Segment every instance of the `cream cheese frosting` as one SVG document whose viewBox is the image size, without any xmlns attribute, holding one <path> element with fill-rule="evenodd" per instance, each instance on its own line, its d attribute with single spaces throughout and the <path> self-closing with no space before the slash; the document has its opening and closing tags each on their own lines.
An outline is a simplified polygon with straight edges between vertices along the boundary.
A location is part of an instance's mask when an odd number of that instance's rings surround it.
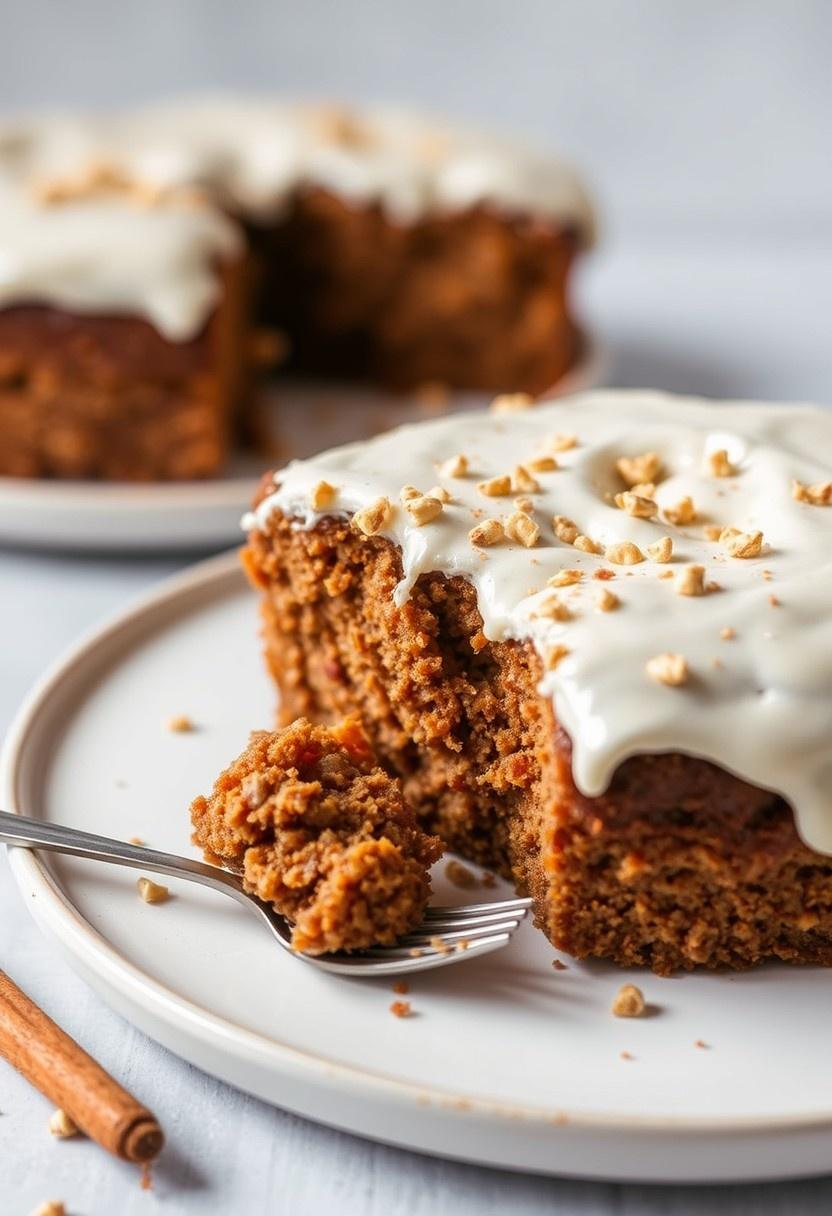
<svg viewBox="0 0 832 1216">
<path fill-rule="evenodd" d="M 395 594 L 401 604 L 422 572 L 460 575 L 474 584 L 487 638 L 528 640 L 542 657 L 545 672 L 540 688 L 572 739 L 575 784 L 590 797 L 602 793 L 619 763 L 632 754 L 679 751 L 712 760 L 754 784 L 781 793 L 793 807 L 801 835 L 812 848 L 832 854 L 832 423 L 832 410 L 758 403 L 715 403 L 648 392 L 595 392 L 529 408 L 461 414 L 406 427 L 293 464 L 276 474 L 278 485 L 242 522 L 247 529 L 263 529 L 277 510 L 309 529 L 327 515 L 352 516 L 388 499 L 389 508 L 370 510 L 379 532 L 401 548 L 403 576 Z M 409 486 L 426 494 L 437 486 L 452 495 L 439 512 L 403 504 Z M 470 532 L 492 519 L 505 530 L 498 543 L 472 543 Z M 327 506 L 320 508 L 321 482 L 334 488 Z M 517 497 L 524 517 L 540 529 L 518 524 Z M 505 489 L 505 478 L 514 482 L 507 496 L 483 492 Z"/>
<path fill-rule="evenodd" d="M 113 116 L 45 116 L 0 124 L 0 304 L 39 301 L 91 311 L 129 309 L 152 320 L 169 339 L 184 340 L 200 330 L 219 292 L 218 261 L 232 253 L 240 236 L 221 208 L 253 222 L 275 222 L 297 189 L 310 184 L 329 189 L 351 202 L 379 204 L 395 219 L 409 224 L 422 216 L 481 204 L 551 218 L 576 229 L 585 244 L 592 240 L 592 213 L 580 181 L 559 160 L 512 143 L 391 110 L 349 111 L 327 106 L 293 105 L 275 100 L 225 98 L 159 106 Z M 50 185 L 80 182 L 103 169 L 158 194 L 150 206 L 117 190 L 91 191 L 58 203 L 44 197 Z M 211 201 L 200 208 L 175 196 L 186 188 L 203 190 Z"/>
</svg>

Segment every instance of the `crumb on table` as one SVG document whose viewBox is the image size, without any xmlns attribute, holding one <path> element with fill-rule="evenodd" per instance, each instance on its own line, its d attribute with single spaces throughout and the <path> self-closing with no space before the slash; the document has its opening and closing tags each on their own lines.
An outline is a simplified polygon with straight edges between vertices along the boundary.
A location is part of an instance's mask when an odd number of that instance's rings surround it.
<svg viewBox="0 0 832 1216">
<path fill-rule="evenodd" d="M 59 1108 L 55 1110 L 48 1122 L 48 1129 L 51 1135 L 58 1139 L 67 1139 L 75 1136 L 79 1134 L 79 1129 L 72 1119 L 64 1110 Z"/>
<path fill-rule="evenodd" d="M 452 884 L 462 889 L 475 889 L 479 884 L 476 874 L 466 866 L 454 859 L 450 859 L 445 866 L 445 875 Z"/>
<path fill-rule="evenodd" d="M 187 715 L 181 714 L 171 716 L 167 719 L 166 724 L 167 730 L 173 733 L 187 733 L 195 731 L 194 721 Z"/>
<path fill-rule="evenodd" d="M 637 986 L 630 984 L 625 984 L 618 991 L 611 1007 L 613 1014 L 617 1017 L 631 1018 L 642 1016 L 646 1007 L 643 994 Z"/>
<path fill-rule="evenodd" d="M 66 1216 L 66 1209 L 64 1203 L 60 1201 L 52 1200 L 43 1203 L 35 1210 L 32 1216 Z"/>
<path fill-rule="evenodd" d="M 409 991 L 409 984 L 405 980 L 400 980 L 393 984 L 392 991 L 398 995 L 406 995 Z"/>
<path fill-rule="evenodd" d="M 410 1001 L 396 1000 L 390 1004 L 390 1011 L 396 1018 L 406 1018 L 412 1015 L 412 1007 Z"/>
<path fill-rule="evenodd" d="M 146 877 L 142 877 L 137 880 L 137 889 L 143 901 L 149 904 L 157 904 L 165 902 L 169 899 L 170 895 L 169 889 L 163 885 L 157 883 Z"/>
</svg>

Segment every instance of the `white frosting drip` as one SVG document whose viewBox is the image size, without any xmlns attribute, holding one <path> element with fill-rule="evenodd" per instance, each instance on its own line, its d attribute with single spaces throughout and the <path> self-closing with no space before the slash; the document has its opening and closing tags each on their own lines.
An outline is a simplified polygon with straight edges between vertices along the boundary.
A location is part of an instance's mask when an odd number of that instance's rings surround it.
<svg viewBox="0 0 832 1216">
<path fill-rule="evenodd" d="M 400 603 L 423 571 L 459 574 L 474 583 L 487 637 L 529 639 L 543 656 L 558 643 L 570 652 L 544 679 L 540 692 L 553 698 L 557 716 L 572 738 L 575 783 L 589 796 L 602 793 L 619 762 L 636 753 L 679 751 L 709 759 L 755 784 L 781 793 L 793 805 L 802 837 L 817 850 L 832 854 L 832 509 L 793 500 L 792 478 L 811 484 L 832 480 L 832 413 L 809 407 L 711 403 L 644 392 L 597 392 L 509 415 L 463 414 L 398 430 L 291 465 L 277 475 L 280 487 L 243 521 L 246 528 L 263 528 L 276 508 L 309 528 L 327 514 L 351 513 L 385 494 L 397 508 L 385 534 L 401 548 L 404 576 L 396 595 Z M 510 543 L 477 551 L 467 538 L 476 514 L 506 518 L 513 499 L 484 497 L 475 487 L 479 480 L 508 472 L 540 451 L 546 434 L 574 433 L 578 446 L 557 455 L 559 470 L 536 474 L 542 490 L 532 495 L 542 538 L 534 549 Z M 683 527 L 631 517 L 609 500 L 623 485 L 614 469 L 617 456 L 658 452 L 667 473 L 655 496 L 665 508 L 690 494 L 698 512 L 696 522 Z M 674 538 L 673 562 L 619 566 L 554 539 L 552 515 L 568 515 L 584 534 L 606 546 L 628 540 L 643 548 L 665 534 Z M 405 483 L 424 491 L 443 483 L 456 499 L 437 520 L 417 528 L 398 500 Z M 765 544 L 758 559 L 731 559 L 717 541 L 705 539 L 704 524 L 763 531 Z M 584 571 L 582 582 L 556 591 L 573 613 L 567 622 L 533 616 L 536 603 L 552 594 L 546 580 L 564 567 Z M 656 683 L 645 673 L 648 659 L 667 652 L 685 656 L 691 677 L 681 688 Z M 695 598 L 674 593 L 675 576 L 689 563 L 701 564 L 721 589 Z M 333 509 L 316 513 L 309 508 L 309 491 L 322 478 L 338 488 Z M 705 456 L 719 448 L 727 449 L 737 474 L 719 479 L 706 471 Z M 461 452 L 471 461 L 467 479 L 441 478 L 435 463 Z M 621 599 L 616 611 L 599 612 L 594 603 L 604 587 Z M 612 582 L 591 577 L 601 566 L 616 571 Z M 729 641 L 719 635 L 726 626 L 736 631 Z"/>
<path fill-rule="evenodd" d="M 158 107 L 114 117 L 43 117 L 0 125 L 0 304 L 35 300 L 88 310 L 129 309 L 149 318 L 171 339 L 190 338 L 204 322 L 218 294 L 217 260 L 234 248 L 234 228 L 218 211 L 183 207 L 169 200 L 141 209 L 117 193 L 53 205 L 37 202 L 33 186 L 81 175 L 90 166 L 106 165 L 147 187 L 206 189 L 217 205 L 256 221 L 276 220 L 298 187 L 315 184 L 357 203 L 376 202 L 398 221 L 411 222 L 424 215 L 486 203 L 508 210 L 550 217 L 575 227 L 586 244 L 592 239 L 592 214 L 579 180 L 557 160 L 512 144 L 385 109 L 358 113 L 267 100 L 223 99 Z"/>
</svg>

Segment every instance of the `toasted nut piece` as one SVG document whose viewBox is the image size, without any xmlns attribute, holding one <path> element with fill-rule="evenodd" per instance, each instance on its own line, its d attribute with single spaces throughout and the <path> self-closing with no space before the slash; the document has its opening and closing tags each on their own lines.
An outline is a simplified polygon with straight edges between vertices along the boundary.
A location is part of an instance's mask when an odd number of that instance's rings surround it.
<svg viewBox="0 0 832 1216">
<path fill-rule="evenodd" d="M 310 504 L 313 510 L 318 511 L 324 510 L 332 505 L 337 493 L 336 488 L 324 480 L 321 480 L 315 485 L 310 493 Z"/>
<path fill-rule="evenodd" d="M 559 468 L 558 463 L 554 456 L 550 455 L 537 456 L 525 461 L 526 468 L 535 473 L 543 473 L 555 471 Z"/>
<path fill-rule="evenodd" d="M 492 400 L 490 407 L 492 413 L 511 413 L 532 408 L 535 404 L 535 399 L 527 393 L 519 392 L 517 393 L 499 395 Z"/>
<path fill-rule="evenodd" d="M 491 497 L 501 497 L 508 496 L 512 491 L 511 477 L 505 475 L 498 476 L 479 482 L 477 486 L 478 491 L 484 495 Z"/>
<path fill-rule="evenodd" d="M 449 491 L 445 487 L 437 485 L 431 488 L 428 492 L 428 497 L 436 498 L 437 499 L 444 504 L 450 503 L 454 501 L 453 497 Z"/>
<path fill-rule="evenodd" d="M 730 626 L 725 626 L 720 631 L 720 638 L 723 640 L 733 640 L 736 636 L 736 632 L 734 628 Z"/>
<path fill-rule="evenodd" d="M 637 483 L 630 488 L 632 493 L 640 497 L 651 499 L 655 497 L 656 490 L 656 486 L 654 482 L 645 482 L 641 483 Z"/>
<path fill-rule="evenodd" d="M 651 561 L 661 564 L 669 562 L 672 556 L 673 550 L 673 544 L 672 540 L 669 536 L 665 536 L 646 546 L 646 552 Z"/>
<path fill-rule="evenodd" d="M 42 1203 L 31 1216 L 66 1216 L 66 1209 L 64 1203 L 60 1201 L 53 1200 Z"/>
<path fill-rule="evenodd" d="M 580 534 L 572 542 L 574 547 L 578 550 L 592 554 L 598 555 L 602 553 L 602 549 L 599 544 L 587 536 Z"/>
<path fill-rule="evenodd" d="M 679 686 L 685 684 L 689 677 L 689 671 L 686 659 L 681 654 L 665 653 L 654 656 L 646 664 L 647 674 L 655 681 L 670 686 Z"/>
<path fill-rule="evenodd" d="M 401 489 L 399 493 L 399 497 L 402 504 L 405 505 L 411 500 L 419 497 L 423 494 L 418 488 L 409 484 L 405 484 Z"/>
<path fill-rule="evenodd" d="M 406 503 L 406 509 L 416 526 L 420 527 L 437 518 L 443 512 L 443 503 L 437 498 L 426 495 L 422 495 L 411 499 Z"/>
<path fill-rule="evenodd" d="M 166 723 L 166 728 L 173 733 L 191 733 L 195 728 L 192 720 L 188 715 L 182 714 L 170 716 Z"/>
<path fill-rule="evenodd" d="M 379 534 L 389 525 L 393 516 L 393 507 L 387 497 L 380 497 L 372 503 L 356 512 L 352 518 L 352 523 L 365 535 L 370 536 Z"/>
<path fill-rule="evenodd" d="M 538 601 L 532 613 L 533 617 L 546 618 L 561 621 L 567 621 L 572 619 L 572 613 L 564 601 L 552 591 Z"/>
<path fill-rule="evenodd" d="M 703 529 L 703 534 L 706 539 L 713 541 L 718 541 L 722 533 L 723 529 L 723 525 L 705 525 Z"/>
<path fill-rule="evenodd" d="M 560 515 L 556 515 L 553 519 L 553 528 L 557 538 L 567 544 L 572 544 L 579 535 L 579 530 L 576 524 L 570 518 Z"/>
<path fill-rule="evenodd" d="M 577 437 L 573 435 L 555 433 L 546 437 L 543 442 L 543 447 L 545 451 L 555 453 L 563 452 L 577 447 Z"/>
<path fill-rule="evenodd" d="M 685 496 L 673 506 L 664 508 L 662 513 L 664 517 L 668 522 L 677 526 L 682 526 L 692 523 L 696 518 L 696 509 L 693 501 L 690 496 Z"/>
<path fill-rule="evenodd" d="M 566 568 L 559 571 L 548 579 L 547 584 L 551 587 L 563 587 L 576 584 L 582 580 L 583 574 L 582 570 Z"/>
<path fill-rule="evenodd" d="M 512 477 L 512 491 L 518 493 L 534 493 L 539 492 L 540 488 L 539 482 L 531 474 L 524 465 L 519 465 L 515 467 Z"/>
<path fill-rule="evenodd" d="M 140 877 L 137 881 L 137 889 L 143 901 L 149 904 L 156 904 L 165 902 L 169 897 L 169 890 L 168 888 L 145 877 Z"/>
<path fill-rule="evenodd" d="M 444 461 L 439 467 L 439 471 L 440 475 L 451 478 L 463 478 L 467 475 L 469 467 L 468 458 L 463 454 L 457 454 Z"/>
<path fill-rule="evenodd" d="M 642 991 L 637 986 L 630 984 L 625 984 L 618 991 L 611 1007 L 612 1013 L 617 1017 L 633 1018 L 641 1016 L 645 1011 L 646 1005 Z"/>
<path fill-rule="evenodd" d="M 626 541 L 608 547 L 605 552 L 606 559 L 613 564 L 622 565 L 634 565 L 642 562 L 646 559 L 640 548 L 632 542 Z"/>
<path fill-rule="evenodd" d="M 410 1001 L 400 1000 L 395 1000 L 389 1007 L 391 1013 L 398 1018 L 406 1018 L 410 1016 L 412 1012 L 412 1007 Z"/>
<path fill-rule="evenodd" d="M 723 448 L 714 451 L 708 454 L 706 458 L 706 467 L 709 473 L 715 477 L 722 478 L 734 476 L 736 471 L 729 458 L 727 450 Z"/>
<path fill-rule="evenodd" d="M 639 483 L 650 482 L 657 482 L 660 478 L 662 470 L 661 460 L 655 452 L 648 452 L 632 457 L 621 457 L 616 460 L 616 468 L 619 474 L 626 484 L 631 487 Z"/>
<path fill-rule="evenodd" d="M 528 548 L 534 547 L 538 542 L 540 535 L 540 528 L 530 515 L 522 511 L 517 511 L 508 516 L 505 525 L 505 532 L 508 537 Z"/>
<path fill-rule="evenodd" d="M 544 659 L 544 664 L 547 670 L 554 670 L 570 653 L 569 648 L 561 644 L 557 644 L 549 648 L 546 653 Z"/>
<path fill-rule="evenodd" d="M 763 543 L 763 533 L 759 531 L 752 533 L 745 533 L 733 528 L 724 528 L 720 537 L 720 544 L 731 557 L 742 559 L 754 558 L 760 555 Z"/>
<path fill-rule="evenodd" d="M 485 547 L 497 545 L 504 539 L 505 535 L 503 524 L 498 519 L 486 519 L 470 530 L 469 537 L 471 544 L 477 547 Z"/>
<path fill-rule="evenodd" d="M 72 1119 L 64 1110 L 59 1108 L 55 1110 L 48 1122 L 48 1129 L 51 1135 L 58 1139 L 64 1139 L 71 1138 L 79 1134 L 79 1129 Z"/>
<path fill-rule="evenodd" d="M 614 500 L 616 505 L 629 515 L 637 518 L 652 519 L 658 514 L 658 505 L 650 498 L 640 496 L 631 491 L 625 491 L 615 495 Z"/>
<path fill-rule="evenodd" d="M 816 506 L 832 506 L 832 481 L 807 485 L 795 479 L 792 483 L 792 497 L 796 500 Z"/>
<path fill-rule="evenodd" d="M 514 506 L 516 510 L 528 513 L 533 512 L 535 505 L 532 499 L 525 496 L 520 496 L 514 499 Z"/>
<path fill-rule="evenodd" d="M 705 594 L 704 575 L 704 567 L 700 565 L 689 565 L 679 570 L 676 577 L 674 589 L 679 596 L 701 596 Z"/>
<path fill-rule="evenodd" d="M 606 612 L 614 611 L 620 604 L 620 600 L 617 595 L 607 588 L 603 588 L 596 598 L 596 606 L 599 611 Z"/>
</svg>

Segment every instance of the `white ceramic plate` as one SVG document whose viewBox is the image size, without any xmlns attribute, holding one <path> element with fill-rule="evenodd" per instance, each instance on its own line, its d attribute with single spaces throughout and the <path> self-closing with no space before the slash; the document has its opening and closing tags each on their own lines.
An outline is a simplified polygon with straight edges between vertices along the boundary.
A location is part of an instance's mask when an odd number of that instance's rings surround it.
<svg viewBox="0 0 832 1216">
<path fill-rule="evenodd" d="M 139 484 L 34 480 L 0 477 L 0 543 L 36 548 L 107 551 L 173 551 L 218 549 L 237 541 L 240 517 L 249 505 L 260 474 L 277 460 L 313 454 L 325 448 L 426 416 L 426 404 L 408 396 L 395 396 L 362 386 L 280 380 L 274 389 L 264 393 L 264 421 L 270 425 L 276 457 L 237 453 L 221 477 L 196 482 Z M 552 394 L 558 396 L 594 387 L 603 379 L 605 361 L 597 343 L 588 343 L 583 359 L 558 384 Z M 456 393 L 443 408 L 467 409 L 485 406 L 491 395 Z"/>
<path fill-rule="evenodd" d="M 252 916 L 219 894 L 181 883 L 167 905 L 143 905 L 130 871 L 67 859 L 50 862 L 16 849 L 11 862 L 27 907 L 104 999 L 147 1033 L 216 1077 L 309 1118 L 409 1148 L 498 1166 L 595 1178 L 704 1181 L 761 1179 L 828 1171 L 832 1144 L 832 1037 L 829 1030 L 830 973 L 773 966 L 740 975 L 697 975 L 665 980 L 594 964 L 552 969 L 553 950 L 529 923 L 501 953 L 415 978 L 410 987 L 414 1016 L 401 1021 L 390 1015 L 391 981 L 345 981 L 317 972 L 277 950 Z M 242 747 L 250 730 L 271 723 L 274 698 L 257 654 L 255 598 L 243 584 L 234 555 L 223 555 L 172 581 L 76 649 L 44 680 L 22 712 L 6 746 L 3 765 L 4 804 L 11 809 L 123 838 L 136 835 L 163 849 L 190 853 L 187 804 Z M 624 1021 L 610 1015 L 610 1001 L 624 979 L 640 982 L 651 1005 L 651 1017 Z M 200 726 L 193 734 L 171 734 L 163 722 L 185 712 Z M 443 902 L 471 898 L 446 883 L 439 863 L 435 897 Z"/>
</svg>

